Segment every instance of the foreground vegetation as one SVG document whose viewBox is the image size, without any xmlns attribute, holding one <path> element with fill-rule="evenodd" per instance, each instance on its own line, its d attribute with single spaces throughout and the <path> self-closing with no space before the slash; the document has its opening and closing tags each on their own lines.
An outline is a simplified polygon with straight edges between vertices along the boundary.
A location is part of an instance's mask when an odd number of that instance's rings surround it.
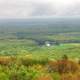
<svg viewBox="0 0 80 80">
<path fill-rule="evenodd" d="M 37 45 L 34 41 L 30 40 L 1 40 L 0 43 L 0 80 L 79 80 L 80 78 L 80 44 L 78 43 L 70 43 L 57 45 L 53 45 L 48 47 L 44 45 L 42 46 Z"/>
<path fill-rule="evenodd" d="M 16 56 L 18 57 L 10 56 L 0 56 L 0 80 L 79 80 L 80 78 L 80 61 L 77 61 L 71 60 L 65 55 L 63 56 L 61 60 L 55 60 L 57 61 L 46 59 L 45 57 L 42 59 L 37 60 L 32 58 L 31 55 L 27 55 L 23 56 Z"/>
</svg>

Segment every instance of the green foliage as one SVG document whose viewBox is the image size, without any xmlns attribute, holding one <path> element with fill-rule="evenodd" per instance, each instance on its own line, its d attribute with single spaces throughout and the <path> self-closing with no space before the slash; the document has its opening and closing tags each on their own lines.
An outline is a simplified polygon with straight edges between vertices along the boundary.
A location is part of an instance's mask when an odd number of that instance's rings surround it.
<svg viewBox="0 0 80 80">
<path fill-rule="evenodd" d="M 77 60 L 80 58 L 80 44 L 74 43 L 72 43 L 68 44 L 70 43 L 65 44 L 55 45 L 48 47 L 44 45 L 45 46 L 40 46 L 36 44 L 33 40 L 12 40 L 14 41 L 6 40 L 2 40 L 4 41 L 0 41 L 0 56 L 6 57 L 6 55 L 7 55 L 15 59 L 15 61 L 11 61 L 13 62 L 9 65 L 1 65 L 0 63 L 0 80 L 36 80 L 36 78 L 43 74 L 47 75 L 50 74 L 53 79 L 54 80 L 60 80 L 60 74 L 57 72 L 49 72 L 49 70 L 47 70 L 48 65 L 48 61 L 51 60 L 55 61 L 58 60 L 63 59 L 65 60 L 72 59 L 76 61 Z M 76 67 L 73 67 L 72 69 L 74 73 L 74 70 L 76 70 Z M 62 65 L 61 64 L 61 69 L 63 69 Z M 76 64 L 71 65 L 73 66 Z M 66 67 L 65 65 L 64 69 Z"/>
<path fill-rule="evenodd" d="M 60 76 L 59 73 L 55 72 L 51 74 L 53 78 L 53 80 L 60 80 Z"/>
<path fill-rule="evenodd" d="M 0 72 L 0 80 L 9 80 L 9 76 L 5 73 L 4 72 Z"/>
<path fill-rule="evenodd" d="M 10 78 L 10 80 L 32 80 L 37 73 L 37 72 L 33 70 L 27 69 L 23 66 L 18 70 L 16 70 L 16 72 L 11 73 Z"/>
</svg>

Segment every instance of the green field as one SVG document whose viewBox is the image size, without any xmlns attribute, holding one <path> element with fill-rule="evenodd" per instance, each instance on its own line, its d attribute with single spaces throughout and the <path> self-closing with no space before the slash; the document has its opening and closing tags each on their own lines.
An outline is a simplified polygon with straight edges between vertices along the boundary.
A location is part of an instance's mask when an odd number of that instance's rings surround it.
<svg viewBox="0 0 80 80">
<path fill-rule="evenodd" d="M 80 44 L 78 43 L 63 43 L 65 44 L 61 43 L 60 45 L 53 45 L 49 46 L 49 47 L 45 45 L 41 46 L 37 45 L 34 41 L 30 40 L 9 40 L 5 41 L 7 40 L 3 40 L 1 41 L 0 42 L 0 55 L 9 55 L 7 56 L 12 55 L 32 55 L 32 57 L 37 58 L 42 57 L 46 57 L 52 59 L 60 59 L 64 54 L 71 58 L 80 58 Z"/>
</svg>

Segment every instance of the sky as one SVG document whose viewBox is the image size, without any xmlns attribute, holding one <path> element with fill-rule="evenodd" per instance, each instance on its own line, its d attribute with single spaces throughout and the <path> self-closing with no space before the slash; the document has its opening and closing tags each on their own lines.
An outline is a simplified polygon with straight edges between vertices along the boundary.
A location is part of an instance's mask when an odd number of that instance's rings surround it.
<svg viewBox="0 0 80 80">
<path fill-rule="evenodd" d="M 80 16 L 80 0 L 0 0 L 0 18 L 25 18 L 40 17 L 45 17 L 60 16 Z"/>
</svg>

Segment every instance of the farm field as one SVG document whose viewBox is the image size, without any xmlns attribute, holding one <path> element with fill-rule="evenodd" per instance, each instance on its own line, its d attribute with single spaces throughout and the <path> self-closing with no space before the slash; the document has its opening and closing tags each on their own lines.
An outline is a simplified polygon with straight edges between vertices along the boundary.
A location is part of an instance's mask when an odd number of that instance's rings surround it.
<svg viewBox="0 0 80 80">
<path fill-rule="evenodd" d="M 60 59 L 63 55 L 67 55 L 69 57 L 73 59 L 76 58 L 80 58 L 80 54 L 79 56 L 80 52 L 80 44 L 78 43 L 62 43 L 59 45 L 52 45 L 48 47 L 49 46 L 44 45 L 40 46 L 35 43 L 35 42 L 31 40 L 32 41 L 28 40 L 12 40 L 14 41 L 9 40 L 5 41 L 7 40 L 4 40 L 0 41 L 0 55 L 4 56 L 7 55 L 5 56 L 9 56 L 13 55 L 11 56 L 20 55 L 26 55 L 24 54 L 28 55 L 32 55 L 32 57 L 36 58 L 41 56 L 46 57 L 52 59 L 50 58 L 56 59 Z"/>
</svg>

